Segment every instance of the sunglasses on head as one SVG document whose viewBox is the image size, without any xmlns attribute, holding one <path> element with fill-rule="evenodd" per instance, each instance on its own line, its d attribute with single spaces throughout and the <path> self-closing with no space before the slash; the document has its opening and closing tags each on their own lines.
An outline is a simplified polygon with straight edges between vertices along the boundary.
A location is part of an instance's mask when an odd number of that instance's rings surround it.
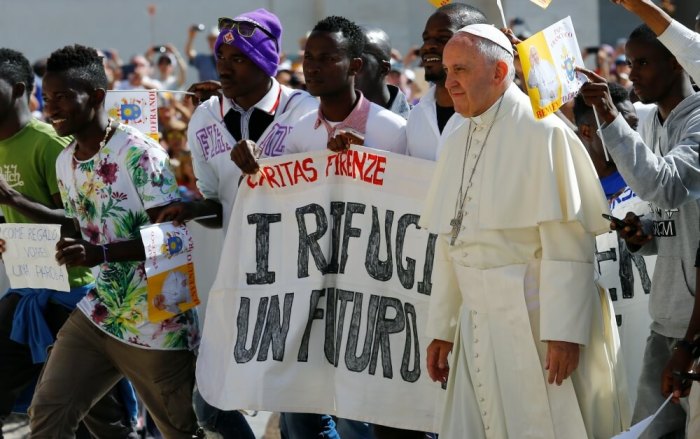
<svg viewBox="0 0 700 439">
<path fill-rule="evenodd" d="M 268 30 L 261 25 L 250 21 L 239 21 L 225 17 L 218 18 L 218 28 L 220 32 L 226 29 L 236 29 L 237 33 L 244 38 L 251 38 L 258 29 L 274 41 L 277 50 L 279 53 L 279 48 L 277 38 Z"/>
</svg>

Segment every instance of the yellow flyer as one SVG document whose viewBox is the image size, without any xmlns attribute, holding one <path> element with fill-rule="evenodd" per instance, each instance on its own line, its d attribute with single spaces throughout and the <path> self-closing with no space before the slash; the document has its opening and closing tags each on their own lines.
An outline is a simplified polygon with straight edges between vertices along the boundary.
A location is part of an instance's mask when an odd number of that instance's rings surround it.
<svg viewBox="0 0 700 439">
<path fill-rule="evenodd" d="M 575 66 L 583 66 L 583 62 L 571 19 L 568 17 L 550 26 L 519 44 L 517 48 L 524 76 L 525 83 L 532 105 L 535 116 L 540 119 L 558 110 L 562 105 L 575 97 L 585 80 L 576 73 Z"/>
<path fill-rule="evenodd" d="M 146 254 L 146 268 L 148 299 L 148 317 L 151 322 L 158 322 L 172 317 L 196 306 L 200 303 L 196 289 L 194 267 L 192 260 L 193 239 L 185 225 L 176 227 L 170 222 L 143 227 L 140 231 Z"/>
<path fill-rule="evenodd" d="M 438 8 L 447 4 L 451 3 L 451 0 L 428 0 L 428 2 L 437 8 Z"/>
<path fill-rule="evenodd" d="M 530 0 L 534 3 L 539 6 L 543 8 L 547 8 L 551 2 L 553 0 Z"/>
</svg>

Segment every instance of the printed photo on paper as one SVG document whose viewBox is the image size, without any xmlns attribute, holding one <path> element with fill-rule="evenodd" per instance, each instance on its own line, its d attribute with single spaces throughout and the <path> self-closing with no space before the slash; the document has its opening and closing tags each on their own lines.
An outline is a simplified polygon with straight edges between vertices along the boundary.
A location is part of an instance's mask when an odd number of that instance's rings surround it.
<svg viewBox="0 0 700 439">
<path fill-rule="evenodd" d="M 555 112 L 565 103 L 570 101 L 574 98 L 585 81 L 575 70 L 575 66 L 583 66 L 583 61 L 571 19 L 567 17 L 517 45 L 518 52 L 522 67 L 525 83 L 535 116 L 540 119 Z"/>
<path fill-rule="evenodd" d="M 173 317 L 200 304 L 197 292 L 195 281 L 194 265 L 192 260 L 193 240 L 186 226 L 175 227 L 172 223 L 162 223 L 141 228 L 141 234 L 146 254 L 146 269 L 148 296 L 148 317 L 151 322 L 159 322 Z"/>
</svg>

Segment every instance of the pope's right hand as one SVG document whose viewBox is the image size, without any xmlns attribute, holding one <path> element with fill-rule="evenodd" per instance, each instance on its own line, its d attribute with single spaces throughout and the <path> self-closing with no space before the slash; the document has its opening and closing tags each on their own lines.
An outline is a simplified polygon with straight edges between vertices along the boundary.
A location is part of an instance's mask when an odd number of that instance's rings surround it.
<svg viewBox="0 0 700 439">
<path fill-rule="evenodd" d="M 447 341 L 434 339 L 427 348 L 427 367 L 430 378 L 434 381 L 438 381 L 446 384 L 449 373 L 448 354 L 453 350 L 453 343 Z"/>
</svg>

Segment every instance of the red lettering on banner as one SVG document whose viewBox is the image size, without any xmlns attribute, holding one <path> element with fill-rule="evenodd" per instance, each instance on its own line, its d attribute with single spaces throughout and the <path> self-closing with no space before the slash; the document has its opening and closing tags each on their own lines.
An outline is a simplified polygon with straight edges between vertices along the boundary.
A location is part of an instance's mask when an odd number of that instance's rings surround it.
<svg viewBox="0 0 700 439">
<path fill-rule="evenodd" d="M 308 182 L 308 179 L 305 177 L 304 170 L 299 162 L 300 161 L 295 161 L 294 164 L 294 181 L 297 182 L 301 179 L 303 179 Z"/>
<path fill-rule="evenodd" d="M 383 178 L 380 178 L 380 175 L 383 175 L 386 169 L 386 157 L 379 156 L 378 158 L 377 169 L 373 177 L 373 184 L 378 185 L 383 185 Z"/>
<path fill-rule="evenodd" d="M 292 162 L 286 162 L 281 164 L 278 166 L 282 166 L 284 169 L 289 182 L 293 181 L 293 178 L 291 173 L 290 172 L 289 167 L 291 163 Z"/>
<path fill-rule="evenodd" d="M 310 182 L 314 182 L 317 180 L 318 176 L 317 170 L 313 167 L 313 159 L 309 158 L 307 158 L 302 162 L 303 168 L 306 174 L 308 174 L 308 180 L 306 180 Z"/>
<path fill-rule="evenodd" d="M 386 171 L 386 157 L 367 152 L 355 150 L 348 150 L 328 157 L 326 168 L 326 176 L 332 175 L 345 176 L 353 179 L 358 178 L 364 182 L 380 186 L 383 185 L 383 177 L 380 176 Z"/>
<path fill-rule="evenodd" d="M 270 166 L 263 166 L 257 175 L 246 177 L 246 184 L 252 189 L 265 185 L 271 188 L 276 188 L 292 186 L 305 182 L 313 182 L 317 180 L 318 174 L 314 166 L 314 162 L 312 158 L 306 158 L 306 159 L 281 163 Z"/>
<path fill-rule="evenodd" d="M 246 182 L 251 189 L 255 189 L 255 188 L 258 184 L 254 181 L 252 176 L 248 175 L 246 178 Z"/>
<path fill-rule="evenodd" d="M 357 179 L 373 185 L 382 186 L 387 160 L 385 156 L 362 151 L 350 150 L 328 156 L 326 164 L 326 176 L 335 175 Z M 245 180 L 247 185 L 252 189 L 263 186 L 271 188 L 279 188 L 298 185 L 305 182 L 309 183 L 317 181 L 319 175 L 312 158 L 285 162 L 269 166 L 263 166 L 257 175 L 251 176 L 246 176 Z"/>
<path fill-rule="evenodd" d="M 275 170 L 271 167 L 266 166 L 262 168 L 263 173 L 267 180 L 270 187 L 281 187 L 275 178 Z"/>
</svg>

